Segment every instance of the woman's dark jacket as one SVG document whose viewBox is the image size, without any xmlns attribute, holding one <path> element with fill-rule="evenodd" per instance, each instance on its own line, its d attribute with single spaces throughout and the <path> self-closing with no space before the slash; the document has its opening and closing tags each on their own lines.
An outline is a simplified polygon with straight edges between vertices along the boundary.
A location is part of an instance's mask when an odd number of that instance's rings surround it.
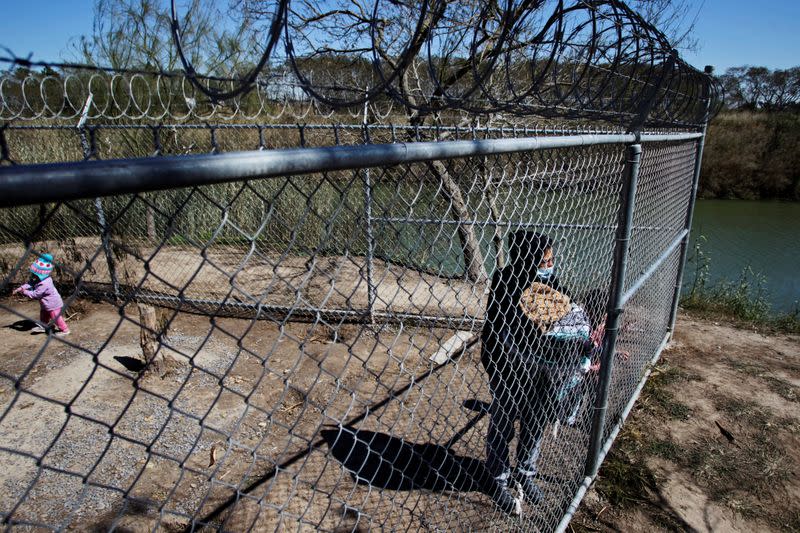
<svg viewBox="0 0 800 533">
<path fill-rule="evenodd" d="M 570 379 L 585 350 L 585 341 L 575 339 L 565 340 L 544 335 L 524 313 L 519 304 L 523 292 L 535 281 L 543 283 L 564 294 L 571 296 L 555 276 L 542 280 L 537 274 L 537 269 L 546 250 L 552 246 L 550 240 L 546 236 L 526 231 L 518 231 L 510 235 L 508 265 L 494 273 L 488 299 L 486 319 L 482 332 L 482 345 L 481 362 L 488 374 L 493 391 L 497 391 L 499 387 L 512 390 L 538 380 L 537 374 L 544 373 L 551 388 L 560 389 L 565 379 Z"/>
</svg>

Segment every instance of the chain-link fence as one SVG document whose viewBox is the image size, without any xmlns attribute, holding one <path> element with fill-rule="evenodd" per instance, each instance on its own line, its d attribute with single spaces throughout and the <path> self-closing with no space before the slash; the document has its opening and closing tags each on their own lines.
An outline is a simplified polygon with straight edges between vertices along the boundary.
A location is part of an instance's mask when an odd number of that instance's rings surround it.
<svg viewBox="0 0 800 533">
<path fill-rule="evenodd" d="M 0 310 L 5 354 L 0 361 L 1 517 L 8 529 L 229 530 L 509 529 L 540 531 L 565 529 L 673 327 L 696 187 L 705 121 L 722 104 L 720 83 L 682 61 L 665 35 L 621 1 L 511 2 L 501 7 L 459 2 L 352 2 L 343 6 L 283 1 L 216 8 L 213 3 L 154 5 L 156 24 L 122 18 L 111 48 L 136 48 L 142 31 L 165 50 L 115 66 L 38 62 L 2 49 L 0 80 Z M 215 26 L 216 45 L 198 30 L 200 18 Z"/>
<path fill-rule="evenodd" d="M 530 131 L 323 126 L 96 126 L 81 128 L 9 125 L 1 131 L 4 164 L 0 176 L 0 252 L 4 356 L 0 363 L 1 509 L 4 525 L 55 529 L 186 530 L 213 528 L 228 530 L 513 529 L 537 531 L 565 528 L 670 333 L 697 174 L 701 133 L 544 135 Z M 63 303 L 59 311 L 39 315 L 44 282 L 33 278 L 26 293 L 11 295 L 11 289 L 29 280 L 31 262 L 49 262 Z M 25 151 L 52 150 L 45 166 Z"/>
</svg>

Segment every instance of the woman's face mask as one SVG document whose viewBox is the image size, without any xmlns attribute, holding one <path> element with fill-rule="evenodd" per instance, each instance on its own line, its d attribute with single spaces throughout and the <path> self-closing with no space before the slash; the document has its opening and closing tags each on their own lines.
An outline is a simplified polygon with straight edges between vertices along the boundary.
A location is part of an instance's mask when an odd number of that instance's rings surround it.
<svg viewBox="0 0 800 533">
<path fill-rule="evenodd" d="M 542 262 L 538 265 L 537 270 L 537 276 L 541 279 L 548 279 L 553 276 L 554 272 L 554 255 L 551 249 L 547 249 L 543 257 Z"/>
<path fill-rule="evenodd" d="M 554 267 L 552 264 L 551 266 L 544 268 L 537 268 L 537 276 L 542 279 L 548 279 L 553 276 L 554 272 Z"/>
</svg>

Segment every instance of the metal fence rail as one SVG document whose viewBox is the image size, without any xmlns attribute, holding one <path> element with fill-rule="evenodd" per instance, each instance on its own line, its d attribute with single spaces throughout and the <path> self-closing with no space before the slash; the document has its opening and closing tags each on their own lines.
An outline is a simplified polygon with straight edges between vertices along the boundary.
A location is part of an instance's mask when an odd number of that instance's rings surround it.
<svg viewBox="0 0 800 533">
<path fill-rule="evenodd" d="M 480 138 L 472 133 L 437 142 L 390 137 L 382 144 L 293 148 L 183 156 L 161 156 L 101 161 L 96 135 L 87 130 L 88 149 L 49 165 L 15 164 L 15 135 L 30 135 L 31 128 L 3 130 L 3 165 L 0 169 L 0 310 L 7 353 L 0 364 L 0 455 L 7 467 L 0 476 L 0 515 L 7 526 L 190 530 L 208 527 L 232 531 L 295 528 L 331 531 L 381 529 L 564 529 L 634 401 L 670 330 L 703 134 L 597 134 Z M 511 264 L 509 236 L 521 229 L 546 235 L 553 241 L 558 275 L 576 305 L 593 310 L 606 332 L 597 356 L 600 370 L 578 375 L 568 408 L 561 395 L 540 397 L 536 409 L 541 437 L 535 479 L 543 498 L 523 500 L 521 515 L 503 506 L 485 461 L 492 403 L 498 399 L 481 361 L 481 336 L 497 270 Z M 54 279 L 63 297 L 71 336 L 30 333 L 39 318 L 37 304 L 8 295 L 10 289 L 28 278 L 28 265 L 44 251 L 54 256 Z M 581 358 L 573 353 L 552 367 L 573 376 Z"/>
</svg>

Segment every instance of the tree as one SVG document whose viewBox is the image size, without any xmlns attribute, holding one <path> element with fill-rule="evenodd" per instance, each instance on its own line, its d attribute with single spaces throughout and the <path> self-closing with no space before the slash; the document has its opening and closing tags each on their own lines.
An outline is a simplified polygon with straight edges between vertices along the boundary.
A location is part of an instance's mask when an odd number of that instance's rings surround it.
<svg viewBox="0 0 800 533">
<path fill-rule="evenodd" d="M 354 81 L 373 86 L 380 83 L 380 77 L 374 72 L 353 77 L 361 65 L 373 63 L 373 50 L 379 57 L 387 76 L 403 70 L 390 89 L 401 91 L 405 103 L 404 114 L 410 125 L 419 126 L 440 121 L 439 112 L 447 108 L 445 98 L 450 90 L 458 90 L 459 85 L 468 81 L 481 61 L 489 59 L 500 32 L 498 21 L 501 11 L 495 1 L 486 6 L 476 2 L 439 3 L 422 19 L 417 18 L 418 6 L 413 2 L 388 4 L 374 19 L 370 6 L 359 0 L 340 0 L 322 10 L 317 2 L 305 0 L 296 2 L 289 14 L 291 46 L 300 61 L 295 60 L 294 65 L 301 78 L 309 79 L 309 71 L 303 70 L 304 66 L 319 64 L 321 57 L 333 62 L 335 56 L 339 69 L 326 72 L 323 84 L 317 75 L 314 86 L 318 96 L 336 98 L 342 93 L 356 93 L 364 87 L 354 86 Z M 440 184 L 455 216 L 462 221 L 457 230 L 463 252 L 467 279 L 476 282 L 485 282 L 487 278 L 480 243 L 473 225 L 465 222 L 470 218 L 466 199 L 459 182 L 441 161 L 427 164 L 429 171 Z M 416 58 L 432 31 L 447 13 L 451 18 L 451 33 L 441 36 L 441 46 L 434 51 L 435 59 L 426 63 Z M 483 18 L 485 27 L 476 29 L 467 23 L 476 10 L 488 10 L 492 15 Z M 463 37 L 477 30 L 473 47 L 465 46 Z M 521 13 L 540 0 L 522 1 L 518 8 Z M 419 22 L 418 32 L 412 26 Z"/>
<path fill-rule="evenodd" d="M 172 37 L 169 4 L 158 0 L 95 0 L 93 30 L 92 35 L 80 37 L 75 50 L 82 60 L 92 64 L 119 69 L 134 69 L 171 71 L 180 67 L 178 52 Z M 214 0 L 188 0 L 181 8 L 181 33 L 184 50 L 199 71 L 210 74 L 225 75 L 236 71 L 249 57 L 247 46 L 253 44 L 248 38 L 247 23 L 223 13 Z"/>
<path fill-rule="evenodd" d="M 669 40 L 673 48 L 684 51 L 696 51 L 699 47 L 699 43 L 695 33 L 697 21 L 704 3 L 691 0 L 636 0 L 631 3 L 631 7 L 640 14 L 642 18 L 664 33 Z"/>
<path fill-rule="evenodd" d="M 774 70 L 761 66 L 741 66 L 728 69 L 721 79 L 726 92 L 726 105 L 732 109 L 779 111 L 797 108 L 800 103 L 800 66 L 784 70 L 778 69 Z"/>
</svg>

